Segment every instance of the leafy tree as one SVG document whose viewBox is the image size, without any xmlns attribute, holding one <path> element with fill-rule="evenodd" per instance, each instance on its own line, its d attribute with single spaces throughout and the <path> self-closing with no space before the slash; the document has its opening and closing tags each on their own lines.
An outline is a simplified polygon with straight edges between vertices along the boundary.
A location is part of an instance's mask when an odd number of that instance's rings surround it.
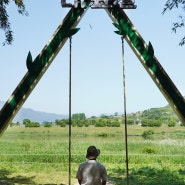
<svg viewBox="0 0 185 185">
<path fill-rule="evenodd" d="M 153 124 L 155 127 L 159 127 L 162 126 L 162 121 L 160 120 L 155 120 L 154 119 Z"/>
<path fill-rule="evenodd" d="M 87 127 L 91 126 L 90 125 L 90 121 L 86 119 L 87 120 L 82 121 L 84 122 L 84 126 Z"/>
<path fill-rule="evenodd" d="M 167 0 L 167 3 L 166 1 L 162 14 L 163 12 L 163 14 L 167 12 L 165 11 L 171 11 L 173 9 L 177 9 L 181 8 L 182 12 L 183 13 L 179 15 L 179 20 L 178 22 L 174 22 L 172 28 L 172 30 L 175 34 L 177 31 L 177 29 L 182 28 L 185 26 L 184 24 L 185 18 L 185 0 Z M 181 46 L 185 44 L 185 37 L 184 35 L 179 43 L 180 47 Z"/>
<path fill-rule="evenodd" d="M 113 121 L 111 125 L 113 127 L 120 127 L 120 122 L 118 121 Z"/>
<path fill-rule="evenodd" d="M 40 124 L 37 122 L 33 122 L 33 127 L 40 127 Z"/>
<path fill-rule="evenodd" d="M 147 119 L 143 119 L 142 122 L 141 126 L 142 125 L 144 127 L 148 126 L 149 127 L 160 127 L 162 124 L 163 123 L 159 120 L 153 120 Z"/>
<path fill-rule="evenodd" d="M 114 116 L 118 116 L 118 112 L 116 112 L 115 111 Z"/>
<path fill-rule="evenodd" d="M 60 125 L 60 120 L 56 119 L 55 121 L 55 125 Z"/>
<path fill-rule="evenodd" d="M 59 126 L 64 127 L 69 124 L 69 119 L 62 119 L 60 120 L 56 119 L 55 121 L 55 125 Z"/>
<path fill-rule="evenodd" d="M 45 122 L 44 125 L 44 127 L 51 127 L 53 125 L 49 122 Z"/>
<path fill-rule="evenodd" d="M 16 126 L 20 126 L 20 122 L 17 121 L 15 124 Z"/>
<path fill-rule="evenodd" d="M 10 127 L 15 126 L 20 126 L 20 122 L 15 122 L 17 123 L 11 122 L 10 125 Z"/>
<path fill-rule="evenodd" d="M 68 120 L 61 120 L 60 123 L 61 128 L 62 127 L 66 127 L 67 123 L 68 125 Z"/>
<path fill-rule="evenodd" d="M 40 124 L 37 122 L 27 122 L 26 124 L 25 122 L 25 127 L 40 127 Z"/>
<path fill-rule="evenodd" d="M 128 119 L 127 122 L 128 125 L 134 125 L 134 120 L 132 119 Z"/>
<path fill-rule="evenodd" d="M 108 122 L 104 119 L 98 119 L 100 120 L 95 123 L 95 127 L 105 127 L 106 126 L 106 122 Z"/>
<path fill-rule="evenodd" d="M 96 118 L 96 116 L 91 116 L 91 118 Z"/>
<path fill-rule="evenodd" d="M 23 122 L 24 125 L 31 123 L 32 122 L 28 119 L 24 119 Z"/>
<path fill-rule="evenodd" d="M 72 126 L 75 127 L 77 126 L 77 121 L 76 120 L 72 120 Z"/>
<path fill-rule="evenodd" d="M 89 119 L 89 124 L 91 125 L 95 125 L 96 121 L 96 119 Z"/>
<path fill-rule="evenodd" d="M 110 117 L 104 114 L 101 114 L 100 118 L 107 118 Z"/>
<path fill-rule="evenodd" d="M 4 31 L 5 35 L 5 42 L 4 40 L 3 45 L 7 44 L 11 44 L 13 40 L 13 32 L 11 28 L 11 25 L 9 21 L 9 16 L 7 12 L 6 8 L 10 3 L 11 2 L 13 1 L 17 7 L 18 9 L 18 13 L 24 15 L 28 14 L 27 13 L 25 9 L 25 3 L 24 5 L 23 0 L 0 0 L 0 29 L 2 29 Z"/>
<path fill-rule="evenodd" d="M 107 127 L 111 127 L 112 126 L 112 122 L 109 120 L 107 120 L 106 125 Z"/>
<path fill-rule="evenodd" d="M 176 124 L 176 122 L 172 120 L 169 120 L 168 123 L 168 127 L 174 127 Z"/>
<path fill-rule="evenodd" d="M 72 114 L 72 119 L 77 120 L 82 120 L 86 119 L 85 113 L 74 113 L 76 114 Z"/>
<path fill-rule="evenodd" d="M 76 122 L 78 127 L 83 127 L 84 126 L 84 122 L 82 121 L 78 121 Z"/>
</svg>

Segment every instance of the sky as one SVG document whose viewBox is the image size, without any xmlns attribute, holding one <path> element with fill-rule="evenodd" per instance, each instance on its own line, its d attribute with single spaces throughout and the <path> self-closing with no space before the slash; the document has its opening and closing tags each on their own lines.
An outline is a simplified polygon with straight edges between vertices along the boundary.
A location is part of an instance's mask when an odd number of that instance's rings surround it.
<svg viewBox="0 0 185 185">
<path fill-rule="evenodd" d="M 84 113 L 88 116 L 94 116 L 104 114 L 113 114 L 117 112 L 124 113 L 122 54 L 121 37 L 114 33 L 116 29 L 106 11 L 102 9 L 89 9 L 77 26 L 80 30 L 72 39 L 72 113 Z M 0 101 L 7 101 L 14 90 L 27 72 L 26 64 L 26 60 L 29 50 L 32 54 L 33 59 L 37 56 L 48 42 L 54 32 L 67 14 L 70 9 L 61 7 L 59 0 L 33 0 L 31 1 L 25 0 L 26 8 L 30 16 L 22 16 L 17 13 L 16 7 L 12 3 L 7 7 L 12 29 L 14 32 L 14 41 L 12 45 L 0 46 L 0 82 L 1 88 Z M 171 32 L 172 23 L 176 21 L 179 14 L 178 11 L 167 12 L 165 15 L 162 15 L 163 8 L 166 0 L 157 1 L 145 0 L 139 0 L 135 1 L 137 8 L 133 10 L 124 10 L 146 43 L 151 42 L 153 46 L 155 55 L 158 60 L 183 96 L 185 95 L 185 77 L 184 73 L 185 65 L 185 56 L 184 47 L 180 47 L 178 44 L 182 35 L 181 31 L 176 34 Z M 69 110 L 69 39 L 65 44 L 24 104 L 23 107 L 45 112 L 61 114 L 68 114 Z M 125 62 L 126 90 L 126 111 L 128 113 L 146 110 L 153 108 L 166 106 L 168 102 L 154 83 L 127 43 L 124 43 L 125 52 L 124 58 Z M 0 29 L 0 43 L 4 41 L 4 33 Z"/>
</svg>

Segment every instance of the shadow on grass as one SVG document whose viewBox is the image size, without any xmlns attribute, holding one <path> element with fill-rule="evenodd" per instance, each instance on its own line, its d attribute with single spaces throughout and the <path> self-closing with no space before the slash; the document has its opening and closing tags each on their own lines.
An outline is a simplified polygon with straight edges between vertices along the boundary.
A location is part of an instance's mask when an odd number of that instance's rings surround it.
<svg viewBox="0 0 185 185">
<path fill-rule="evenodd" d="M 175 171 L 171 171 L 167 169 L 159 169 L 147 167 L 141 167 L 143 168 L 135 169 L 130 169 L 129 180 L 129 184 L 132 185 L 176 185 L 185 185 L 185 180 L 184 176 L 185 172 L 185 168 L 184 170 Z M 112 169 L 111 171 L 113 172 L 109 173 L 109 177 L 110 181 L 112 181 L 114 185 L 126 185 L 125 172 L 126 174 L 125 170 L 121 169 Z"/>
<path fill-rule="evenodd" d="M 26 177 L 20 176 L 19 175 L 14 177 L 10 177 L 11 175 L 11 174 L 8 170 L 4 169 L 0 169 L 0 185 L 58 185 L 59 184 L 51 184 L 52 183 L 48 184 L 49 183 L 44 184 L 46 183 L 42 184 L 36 183 L 33 179 L 36 177 L 34 176 L 30 177 Z M 60 184 L 59 185 L 66 185 L 64 184 Z"/>
<path fill-rule="evenodd" d="M 34 176 L 32 177 L 26 177 L 20 176 L 12 177 L 8 177 L 11 175 L 9 171 L 4 169 L 0 169 L 0 185 L 8 185 L 21 184 L 19 185 L 25 184 L 29 184 L 36 185 L 36 184 L 33 180 Z"/>
</svg>

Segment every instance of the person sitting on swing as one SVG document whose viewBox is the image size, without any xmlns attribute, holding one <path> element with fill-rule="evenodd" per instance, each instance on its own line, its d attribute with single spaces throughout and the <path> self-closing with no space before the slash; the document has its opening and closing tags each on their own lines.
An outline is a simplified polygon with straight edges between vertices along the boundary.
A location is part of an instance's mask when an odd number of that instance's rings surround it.
<svg viewBox="0 0 185 185">
<path fill-rule="evenodd" d="M 76 176 L 77 180 L 78 178 L 78 183 L 81 185 L 106 185 L 106 183 L 108 179 L 106 169 L 101 163 L 96 161 L 96 159 L 100 154 L 100 150 L 98 149 L 94 146 L 89 146 L 87 150 L 86 159 L 87 157 L 88 161 L 84 162 L 79 165 L 78 170 Z"/>
</svg>

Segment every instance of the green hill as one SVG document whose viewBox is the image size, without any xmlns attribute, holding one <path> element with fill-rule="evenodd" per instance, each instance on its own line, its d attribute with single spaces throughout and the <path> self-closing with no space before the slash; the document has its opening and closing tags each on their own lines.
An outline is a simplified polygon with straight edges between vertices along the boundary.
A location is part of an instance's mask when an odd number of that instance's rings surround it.
<svg viewBox="0 0 185 185">
<path fill-rule="evenodd" d="M 141 111 L 139 111 L 135 113 L 128 114 L 128 118 L 131 119 L 137 120 L 135 119 L 141 120 L 145 119 L 158 120 L 167 121 L 172 120 L 178 122 L 180 121 L 176 114 L 173 110 L 168 104 L 167 106 L 158 108 L 151 108 L 147 110 Z"/>
</svg>

